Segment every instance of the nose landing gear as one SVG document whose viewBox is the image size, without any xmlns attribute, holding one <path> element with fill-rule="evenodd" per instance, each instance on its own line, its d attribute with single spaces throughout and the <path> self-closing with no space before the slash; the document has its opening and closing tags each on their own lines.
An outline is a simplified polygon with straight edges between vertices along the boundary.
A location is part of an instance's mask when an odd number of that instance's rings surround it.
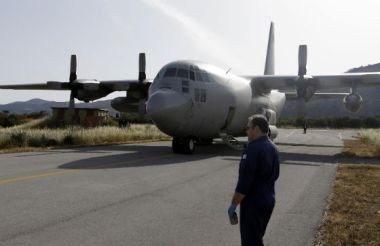
<svg viewBox="0 0 380 246">
<path fill-rule="evenodd" d="M 172 149 L 173 153 L 185 154 L 189 155 L 193 154 L 195 147 L 194 139 L 190 137 L 178 138 L 180 137 L 174 137 L 172 141 Z"/>
</svg>

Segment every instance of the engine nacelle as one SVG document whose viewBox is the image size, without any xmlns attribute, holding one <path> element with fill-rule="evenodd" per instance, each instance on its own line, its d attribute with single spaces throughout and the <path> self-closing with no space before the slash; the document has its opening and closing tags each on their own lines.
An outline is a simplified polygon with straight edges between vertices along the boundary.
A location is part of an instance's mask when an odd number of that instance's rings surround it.
<svg viewBox="0 0 380 246">
<path fill-rule="evenodd" d="M 122 112 L 137 113 L 139 112 L 139 101 L 140 100 L 131 98 L 125 97 L 119 97 L 112 100 L 111 103 L 112 108 L 113 108 L 118 111 Z"/>
<path fill-rule="evenodd" d="M 278 131 L 277 127 L 273 125 L 269 125 L 269 133 L 268 135 L 271 140 L 273 140 L 277 137 L 278 133 Z"/>
<path fill-rule="evenodd" d="M 106 96 L 109 94 L 109 91 L 98 90 L 96 91 L 88 90 L 84 89 L 79 89 L 74 97 L 81 101 L 87 102 L 96 100 Z"/>
<path fill-rule="evenodd" d="M 360 109 L 363 101 L 362 97 L 358 94 L 357 94 L 352 93 L 344 97 L 343 102 L 344 105 L 347 111 L 348 110 L 350 112 L 358 112 Z"/>
</svg>

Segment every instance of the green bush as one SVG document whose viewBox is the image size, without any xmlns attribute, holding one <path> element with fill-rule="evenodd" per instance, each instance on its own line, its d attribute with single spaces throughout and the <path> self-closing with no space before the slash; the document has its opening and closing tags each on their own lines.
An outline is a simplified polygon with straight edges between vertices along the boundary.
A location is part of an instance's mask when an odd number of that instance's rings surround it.
<svg viewBox="0 0 380 246">
<path fill-rule="evenodd" d="M 30 137 L 28 141 L 28 145 L 32 147 L 44 147 L 55 146 L 59 144 L 60 143 L 56 140 L 51 138 L 47 138 L 44 134 L 42 136 L 34 137 Z"/>
<path fill-rule="evenodd" d="M 26 146 L 27 141 L 26 134 L 22 132 L 18 132 L 16 133 L 12 133 L 10 139 L 9 145 L 11 146 L 18 147 L 22 147 Z"/>
<path fill-rule="evenodd" d="M 69 134 L 70 135 L 67 135 L 63 138 L 62 143 L 64 145 L 75 145 L 76 143 L 75 139 L 73 135 Z"/>
</svg>

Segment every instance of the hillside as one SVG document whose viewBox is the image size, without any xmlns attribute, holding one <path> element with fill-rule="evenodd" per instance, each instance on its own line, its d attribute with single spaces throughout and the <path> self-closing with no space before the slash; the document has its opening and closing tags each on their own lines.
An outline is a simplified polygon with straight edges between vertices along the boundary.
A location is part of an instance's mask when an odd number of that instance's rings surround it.
<svg viewBox="0 0 380 246">
<path fill-rule="evenodd" d="M 51 112 L 51 107 L 63 107 L 68 106 L 68 102 L 63 102 L 47 101 L 40 99 L 33 99 L 28 101 L 22 102 L 15 102 L 7 104 L 0 105 L 0 111 L 9 111 L 10 113 L 21 114 L 26 114 L 34 112 L 38 112 L 42 111 Z M 76 103 L 76 107 L 81 108 L 98 108 L 105 109 L 109 110 L 110 114 L 115 115 L 117 111 L 112 108 L 110 104 L 111 100 L 100 100 L 90 103 Z"/>
</svg>

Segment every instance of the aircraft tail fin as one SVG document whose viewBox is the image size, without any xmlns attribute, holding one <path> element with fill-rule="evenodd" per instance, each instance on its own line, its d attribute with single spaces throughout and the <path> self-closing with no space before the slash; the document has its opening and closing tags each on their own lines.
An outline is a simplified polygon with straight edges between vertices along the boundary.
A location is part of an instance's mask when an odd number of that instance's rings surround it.
<svg viewBox="0 0 380 246">
<path fill-rule="evenodd" d="M 274 24 L 275 23 L 271 22 L 269 34 L 268 44 L 267 49 L 267 53 L 266 58 L 264 75 L 274 75 L 275 73 L 275 64 L 274 60 L 275 56 L 274 43 L 275 42 L 274 35 Z"/>
</svg>

